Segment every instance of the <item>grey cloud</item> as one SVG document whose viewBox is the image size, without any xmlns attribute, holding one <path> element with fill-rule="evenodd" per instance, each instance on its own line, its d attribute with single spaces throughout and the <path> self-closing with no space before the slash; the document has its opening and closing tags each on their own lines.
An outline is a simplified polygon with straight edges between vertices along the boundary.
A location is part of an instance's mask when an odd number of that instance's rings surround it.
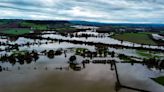
<svg viewBox="0 0 164 92">
<path fill-rule="evenodd" d="M 59 19 L 64 18 L 62 19 L 88 20 L 104 22 L 145 22 L 160 23 L 164 23 L 164 16 L 163 18 L 164 10 L 164 1 L 162 0 L 1 0 L 0 5 L 0 12 L 11 12 L 17 14 L 18 14 L 18 16 L 14 15 L 8 15 L 8 13 L 0 15 L 0 18 L 15 18 L 38 19 L 42 18 L 45 19 Z M 39 17 L 34 17 L 37 16 Z"/>
</svg>

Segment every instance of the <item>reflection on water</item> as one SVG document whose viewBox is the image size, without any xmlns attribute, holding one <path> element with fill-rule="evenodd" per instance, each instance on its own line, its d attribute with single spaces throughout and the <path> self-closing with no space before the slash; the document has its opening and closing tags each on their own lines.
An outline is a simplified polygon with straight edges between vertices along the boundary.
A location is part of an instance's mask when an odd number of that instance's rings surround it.
<svg viewBox="0 0 164 92">
<path fill-rule="evenodd" d="M 59 39 L 68 40 L 70 40 L 82 41 L 91 42 L 101 43 L 110 44 L 117 44 L 126 46 L 137 47 L 153 48 L 155 48 L 164 49 L 164 48 L 163 46 L 159 47 L 160 46 L 155 46 L 143 45 L 129 42 L 125 41 L 122 43 L 122 41 L 119 41 L 108 36 L 111 36 L 108 34 L 109 35 L 105 34 L 100 34 L 100 36 L 95 36 L 97 37 L 93 36 L 89 37 L 87 35 L 87 38 L 80 35 L 77 35 L 73 34 L 73 36 L 68 36 L 70 35 L 66 36 L 64 34 L 64 36 L 57 34 L 44 34 L 46 35 L 41 35 L 42 37 L 47 38 Z M 80 32 L 76 34 L 83 34 L 81 33 L 86 34 L 84 33 L 88 34 L 88 32 Z M 98 33 L 94 32 L 90 32 L 90 34 L 93 34 L 94 35 Z"/>
<path fill-rule="evenodd" d="M 159 59 L 154 58 L 146 59 L 137 54 L 136 49 L 118 48 L 114 48 L 102 45 L 101 43 L 118 44 L 132 46 L 141 46 L 138 44 L 134 44 L 129 42 L 125 42 L 121 43 L 120 41 L 110 38 L 108 34 L 102 34 L 94 32 L 81 32 L 70 34 L 60 34 L 51 32 L 51 33 L 42 34 L 41 36 L 47 38 L 47 37 L 51 38 L 67 40 L 73 40 L 91 42 L 96 42 L 100 43 L 95 45 L 77 44 L 63 41 L 59 41 L 44 39 L 35 39 L 23 37 L 15 37 L 17 38 L 2 36 L 0 38 L 0 87 L 0 91 L 5 92 L 24 92 L 28 91 L 35 92 L 37 91 L 42 92 L 52 91 L 67 92 L 65 91 L 75 92 L 79 91 L 80 92 L 115 92 L 117 84 L 115 64 L 116 63 L 118 70 L 118 74 L 122 84 L 128 86 L 136 88 L 142 88 L 145 90 L 153 90 L 147 85 L 142 85 L 142 87 L 136 85 L 143 82 L 139 81 L 144 79 L 145 84 L 148 80 L 148 82 L 155 87 L 160 88 L 157 90 L 163 90 L 159 85 L 152 82 L 148 77 L 156 77 L 164 75 L 163 70 L 164 64 L 162 60 L 158 62 Z M 122 92 L 134 92 L 128 89 L 121 88 L 117 91 Z M 163 47 L 150 46 L 146 48 L 159 48 L 163 49 Z M 36 84 L 31 87 L 32 84 Z M 137 71 L 139 71 L 137 76 Z"/>
</svg>

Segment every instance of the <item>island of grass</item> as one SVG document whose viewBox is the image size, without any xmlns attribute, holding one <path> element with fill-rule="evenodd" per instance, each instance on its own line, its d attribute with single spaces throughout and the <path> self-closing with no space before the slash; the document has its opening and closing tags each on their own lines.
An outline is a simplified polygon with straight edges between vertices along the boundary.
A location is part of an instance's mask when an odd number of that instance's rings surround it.
<svg viewBox="0 0 164 92">
<path fill-rule="evenodd" d="M 20 35 L 27 34 L 31 32 L 33 32 L 29 29 L 20 29 L 12 28 L 10 29 L 6 29 L 2 31 L 0 31 L 0 33 L 2 33 L 10 35 Z"/>
<path fill-rule="evenodd" d="M 79 55 L 83 54 L 86 50 L 87 51 L 89 50 L 85 48 L 76 48 L 76 54 Z"/>
<path fill-rule="evenodd" d="M 164 86 L 164 76 L 160 76 L 162 77 L 152 78 L 151 79 L 160 84 Z"/>
<path fill-rule="evenodd" d="M 164 34 L 164 31 L 160 31 L 161 34 Z"/>
<path fill-rule="evenodd" d="M 145 58 L 152 58 L 153 57 L 158 58 L 162 58 L 164 54 L 156 52 L 151 52 L 144 50 L 138 50 L 136 51 L 137 55 L 141 56 Z"/>
<path fill-rule="evenodd" d="M 127 41 L 140 44 L 153 45 L 157 45 L 157 43 L 152 40 L 150 36 L 152 34 L 150 33 L 145 32 L 142 32 L 138 33 L 126 33 L 116 34 L 112 36 L 114 38 L 120 40 Z"/>
<path fill-rule="evenodd" d="M 137 50 L 136 53 L 140 56 L 144 56 L 142 57 L 149 58 L 154 57 L 152 54 L 147 51 L 143 50 Z"/>
<path fill-rule="evenodd" d="M 23 56 L 27 54 L 29 52 L 25 51 L 13 51 L 12 55 L 15 56 Z"/>
</svg>

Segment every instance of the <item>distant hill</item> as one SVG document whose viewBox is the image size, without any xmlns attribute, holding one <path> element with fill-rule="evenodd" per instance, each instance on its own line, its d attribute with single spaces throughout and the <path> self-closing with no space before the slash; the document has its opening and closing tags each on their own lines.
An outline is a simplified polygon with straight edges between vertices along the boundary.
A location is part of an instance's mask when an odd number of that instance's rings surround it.
<svg viewBox="0 0 164 92">
<path fill-rule="evenodd" d="M 84 21 L 72 20 L 74 21 L 69 21 L 70 23 L 75 25 L 79 25 L 92 26 L 105 26 L 109 25 L 109 23 L 105 23 L 95 22 Z"/>
<path fill-rule="evenodd" d="M 74 25 L 78 25 L 93 26 L 110 26 L 125 27 L 142 27 L 151 28 L 149 27 L 154 28 L 162 28 L 160 27 L 164 28 L 164 24 L 142 24 L 126 23 L 109 23 L 93 22 L 86 21 L 74 20 L 69 21 L 65 20 L 29 20 L 13 19 L 0 19 L 0 27 L 8 25 L 9 27 L 9 25 L 13 25 L 13 24 L 15 25 L 22 22 L 28 22 L 36 24 L 61 24 L 59 25 L 65 24 Z"/>
<path fill-rule="evenodd" d="M 137 24 L 123 23 L 117 23 L 113 24 L 115 23 L 111 24 L 113 23 L 109 24 L 109 25 L 114 26 L 119 26 L 132 27 L 148 27 L 157 28 L 161 27 L 164 28 L 164 24 Z"/>
<path fill-rule="evenodd" d="M 40 24 L 58 24 L 71 23 L 69 21 L 63 20 L 23 20 L 23 21 L 31 23 Z"/>
<path fill-rule="evenodd" d="M 77 21 L 68 21 L 71 23 L 75 25 L 83 25 L 96 26 L 119 26 L 123 27 L 121 26 L 128 27 L 149 27 L 156 28 L 163 27 L 164 29 L 164 24 L 139 24 L 135 23 L 137 24 L 131 23 L 105 23 L 95 22 L 81 21 L 75 20 Z"/>
<path fill-rule="evenodd" d="M 15 22 L 26 22 L 40 24 L 56 24 L 69 23 L 69 21 L 63 20 L 28 20 L 14 19 L 0 19 L 0 24 L 7 24 Z"/>
</svg>

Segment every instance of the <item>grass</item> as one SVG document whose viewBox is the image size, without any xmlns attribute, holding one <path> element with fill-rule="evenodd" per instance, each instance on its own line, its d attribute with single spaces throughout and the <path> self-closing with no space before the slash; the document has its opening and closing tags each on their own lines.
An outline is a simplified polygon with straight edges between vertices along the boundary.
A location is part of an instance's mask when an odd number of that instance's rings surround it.
<svg viewBox="0 0 164 92">
<path fill-rule="evenodd" d="M 1 33 L 12 35 L 18 35 L 27 34 L 31 32 L 31 30 L 27 29 L 9 29 L 1 31 Z"/>
<path fill-rule="evenodd" d="M 26 54 L 28 52 L 26 51 L 13 51 L 12 55 L 17 56 L 22 56 Z"/>
<path fill-rule="evenodd" d="M 76 50 L 87 50 L 89 49 L 83 48 L 76 48 Z"/>
<path fill-rule="evenodd" d="M 156 52 L 154 53 L 155 52 L 151 53 L 145 50 L 137 50 L 136 53 L 141 56 L 148 58 L 156 57 L 157 58 L 161 58 L 164 57 L 158 54 L 161 54 Z"/>
<path fill-rule="evenodd" d="M 120 57 L 120 59 L 125 61 L 126 62 L 130 62 L 131 59 L 126 57 Z"/>
<path fill-rule="evenodd" d="M 87 51 L 89 49 L 83 48 L 76 48 L 76 51 L 83 52 L 84 50 Z"/>
<path fill-rule="evenodd" d="M 164 34 L 164 31 L 160 31 L 161 34 Z"/>
<path fill-rule="evenodd" d="M 164 76 L 160 76 L 162 77 L 152 78 L 151 79 L 160 84 L 164 86 Z"/>
<path fill-rule="evenodd" d="M 20 25 L 26 27 L 30 27 L 34 29 L 35 30 L 47 30 L 47 25 L 42 25 L 44 24 L 40 25 L 42 24 L 37 24 L 25 22 L 21 22 L 23 23 L 20 23 Z"/>
<path fill-rule="evenodd" d="M 154 45 L 158 45 L 149 37 L 150 33 L 142 32 L 139 33 L 130 33 L 116 34 L 112 36 L 112 37 L 116 39 L 121 40 L 127 41 L 140 44 Z"/>
<path fill-rule="evenodd" d="M 8 21 L 4 20 L 0 20 L 0 25 L 3 25 L 8 23 Z"/>
<path fill-rule="evenodd" d="M 147 52 L 148 51 L 138 50 L 137 49 L 137 54 L 141 56 L 148 57 L 146 58 L 151 58 L 152 56 L 152 54 Z"/>
<path fill-rule="evenodd" d="M 119 54 L 118 56 L 120 59 L 125 61 L 126 62 L 130 62 L 131 58 L 130 57 L 123 54 Z"/>
<path fill-rule="evenodd" d="M 49 25 L 48 24 L 39 24 L 24 22 L 20 23 L 20 25 L 24 27 L 29 27 L 33 29 L 34 30 L 40 31 L 41 29 L 41 31 L 44 30 L 44 31 L 49 29 L 49 27 Z M 65 25 L 55 24 L 53 26 L 51 24 L 50 26 L 52 26 L 53 27 L 51 28 L 50 29 L 53 30 L 60 32 L 65 32 L 72 31 L 76 31 L 76 29 L 69 26 L 70 25 Z"/>
<path fill-rule="evenodd" d="M 76 48 L 76 53 L 77 55 L 82 54 L 85 52 L 83 51 L 88 51 L 88 49 L 84 48 Z"/>
<path fill-rule="evenodd" d="M 38 30 L 47 30 L 47 26 L 45 25 L 36 25 L 32 27 L 33 29 Z"/>
</svg>

